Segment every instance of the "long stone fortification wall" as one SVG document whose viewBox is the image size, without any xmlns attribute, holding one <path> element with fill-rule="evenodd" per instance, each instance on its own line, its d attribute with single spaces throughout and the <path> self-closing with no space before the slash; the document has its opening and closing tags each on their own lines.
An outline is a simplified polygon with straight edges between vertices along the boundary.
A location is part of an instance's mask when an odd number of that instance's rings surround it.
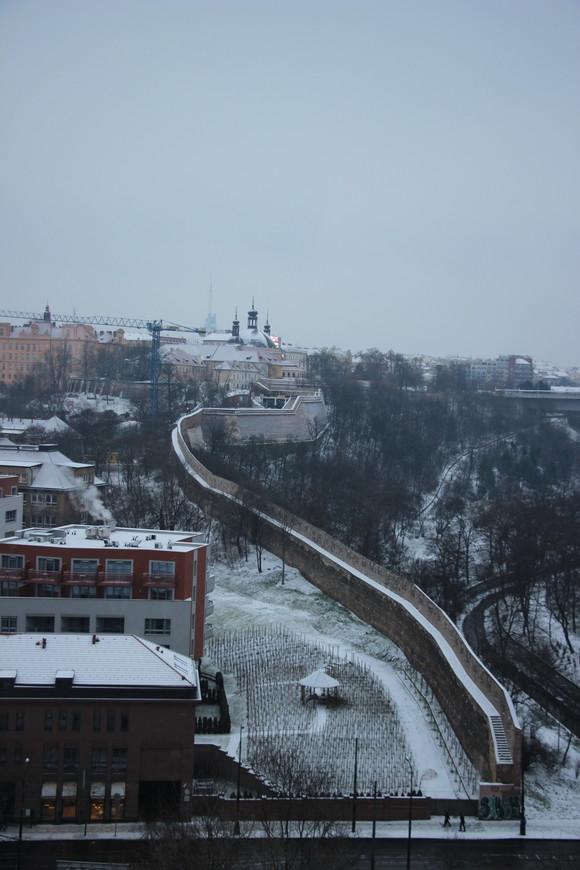
<svg viewBox="0 0 580 870">
<path fill-rule="evenodd" d="M 252 438 L 258 438 L 268 441 L 309 441 L 326 425 L 326 408 L 321 391 L 314 394 L 292 396 L 283 408 L 244 408 L 236 409 L 208 408 L 200 409 L 196 414 L 202 422 L 195 427 L 197 440 L 201 436 L 207 443 L 211 435 L 212 429 L 221 424 L 226 426 L 230 440 L 240 442 L 248 441 Z"/>
<path fill-rule="evenodd" d="M 188 473 L 192 498 L 201 503 L 207 514 L 238 528 L 241 522 L 254 536 L 258 535 L 264 547 L 297 569 L 312 583 L 396 643 L 411 663 L 428 681 L 468 756 L 484 781 L 520 785 L 521 733 L 509 695 L 476 656 L 447 615 L 414 584 L 361 556 L 314 526 L 227 480 L 212 474 L 190 451 L 190 444 L 196 442 L 195 430 L 201 423 L 197 413 L 180 419 L 173 433 L 174 449 Z M 502 728 L 511 754 L 511 761 L 500 755 L 496 737 L 499 722 L 500 740 Z"/>
</svg>

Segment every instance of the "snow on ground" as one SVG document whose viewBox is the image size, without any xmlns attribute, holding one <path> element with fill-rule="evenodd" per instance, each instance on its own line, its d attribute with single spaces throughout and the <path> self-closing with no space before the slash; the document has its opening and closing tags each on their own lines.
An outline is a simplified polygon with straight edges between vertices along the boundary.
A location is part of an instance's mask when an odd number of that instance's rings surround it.
<svg viewBox="0 0 580 870">
<path fill-rule="evenodd" d="M 451 797 L 456 794 L 451 775 L 419 707 L 403 683 L 399 675 L 405 659 L 398 647 L 307 581 L 296 570 L 286 567 L 285 584 L 281 583 L 281 563 L 279 559 L 263 552 L 263 574 L 258 573 L 254 555 L 252 550 L 247 562 L 243 559 L 230 566 L 223 562 L 214 562 L 211 569 L 216 579 L 216 587 L 212 595 L 215 605 L 213 628 L 216 636 L 221 632 L 241 631 L 257 625 L 283 625 L 312 642 L 336 649 L 336 658 L 354 657 L 371 669 L 386 689 L 397 708 L 402 728 L 409 743 L 419 776 L 431 770 L 428 786 L 425 781 L 422 786 L 433 797 Z"/>
<path fill-rule="evenodd" d="M 133 403 L 126 398 L 97 393 L 69 393 L 64 402 L 64 407 L 67 413 L 77 413 L 81 411 L 89 409 L 99 413 L 107 411 L 112 411 L 119 416 L 127 414 L 132 415 L 135 409 Z"/>
<path fill-rule="evenodd" d="M 371 668 L 389 693 L 395 704 L 418 771 L 434 770 L 437 776 L 428 775 L 422 785 L 424 791 L 434 797 L 452 797 L 455 793 L 453 779 L 417 703 L 405 687 L 399 675 L 405 659 L 396 645 L 328 597 L 302 577 L 298 571 L 287 567 L 284 586 L 281 581 L 282 569 L 280 560 L 264 551 L 262 558 L 264 572 L 258 573 L 254 551 L 251 547 L 247 559 L 220 559 L 215 552 L 211 571 L 217 581 L 212 597 L 216 605 L 213 620 L 214 634 L 247 629 L 257 625 L 282 625 L 316 643 L 335 648 L 338 656 L 355 656 Z M 565 768 L 558 763 L 553 771 L 537 763 L 526 776 L 526 812 L 531 836 L 534 828 L 537 836 L 548 837 L 558 833 L 568 837 L 580 813 L 580 746 L 573 740 Z M 229 740 L 229 751 L 234 755 L 238 747 L 240 718 L 243 713 L 244 699 L 236 695 L 232 700 L 233 732 Z M 478 836 L 505 836 L 500 832 L 509 822 L 491 824 L 478 824 Z M 537 735 L 551 743 L 556 732 L 555 727 Z"/>
</svg>

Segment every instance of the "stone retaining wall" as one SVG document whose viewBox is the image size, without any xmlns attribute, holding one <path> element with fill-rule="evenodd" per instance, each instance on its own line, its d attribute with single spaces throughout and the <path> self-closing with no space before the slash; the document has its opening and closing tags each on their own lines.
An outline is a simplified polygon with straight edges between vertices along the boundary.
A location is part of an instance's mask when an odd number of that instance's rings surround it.
<svg viewBox="0 0 580 870">
<path fill-rule="evenodd" d="M 308 580 L 397 644 L 415 669 L 422 673 L 439 701 L 466 753 L 484 781 L 520 785 L 521 732 L 508 694 L 472 651 L 448 616 L 414 584 L 359 555 L 322 531 L 277 506 L 210 472 L 190 453 L 190 443 L 195 443 L 195 429 L 199 424 L 198 414 L 181 418 L 173 434 L 174 449 L 189 473 L 191 497 L 202 505 L 206 513 L 236 528 L 249 513 L 253 518 L 249 526 L 265 548 L 298 569 Z M 495 709 L 501 720 L 512 755 L 512 764 L 499 764 L 486 703 Z M 376 582 L 374 586 L 366 581 L 365 576 Z"/>
<path fill-rule="evenodd" d="M 210 439 L 212 430 L 221 425 L 225 425 L 230 441 L 243 442 L 255 438 L 272 442 L 297 441 L 310 441 L 326 424 L 326 409 L 322 393 L 316 395 L 294 396 L 282 409 L 266 408 L 253 408 L 227 409 L 205 408 L 195 413 L 201 420 L 201 432 L 206 442 Z"/>
</svg>

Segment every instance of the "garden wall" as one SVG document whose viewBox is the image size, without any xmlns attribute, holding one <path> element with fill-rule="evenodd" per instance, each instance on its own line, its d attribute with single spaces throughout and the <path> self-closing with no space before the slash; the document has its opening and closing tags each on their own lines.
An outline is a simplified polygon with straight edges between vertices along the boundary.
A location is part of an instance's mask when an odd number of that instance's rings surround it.
<svg viewBox="0 0 580 870">
<path fill-rule="evenodd" d="M 198 413 L 181 418 L 173 434 L 174 449 L 189 474 L 189 486 L 191 498 L 201 504 L 206 514 L 236 528 L 245 527 L 265 548 L 296 568 L 312 583 L 396 643 L 416 670 L 424 675 L 449 720 L 466 753 L 484 781 L 511 784 L 517 789 L 520 781 L 521 732 L 508 694 L 476 656 L 446 614 L 414 584 L 359 555 L 314 526 L 224 479 L 211 474 L 190 452 L 189 445 L 196 440 L 193 430 L 201 424 Z M 501 763 L 491 723 L 494 714 L 500 719 L 511 754 L 511 761 Z"/>
</svg>

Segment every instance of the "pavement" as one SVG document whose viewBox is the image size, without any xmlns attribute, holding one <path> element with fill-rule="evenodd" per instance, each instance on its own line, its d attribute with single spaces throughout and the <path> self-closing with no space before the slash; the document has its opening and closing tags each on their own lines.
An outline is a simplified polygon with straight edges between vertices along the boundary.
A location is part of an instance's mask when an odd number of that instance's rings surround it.
<svg viewBox="0 0 580 870">
<path fill-rule="evenodd" d="M 482 821 L 466 817 L 466 831 L 460 833 L 457 820 L 453 821 L 450 827 L 444 829 L 441 818 L 437 817 L 430 820 L 412 822 L 412 839 L 475 840 L 525 839 L 520 834 L 520 820 L 498 821 Z M 146 835 L 146 825 L 139 823 L 91 823 L 85 828 L 84 824 L 37 825 L 23 828 L 23 840 L 46 840 L 143 839 Z M 541 819 L 527 822 L 525 840 L 580 840 L 580 827 L 578 820 L 558 819 Z M 375 832 L 377 838 L 406 840 L 408 836 L 408 823 L 400 821 L 390 822 L 377 822 Z M 367 839 L 372 837 L 372 822 L 357 822 L 355 834 L 351 832 L 351 822 L 344 823 L 344 836 Z M 0 834 L 0 841 L 18 840 L 18 826 L 7 826 Z M 242 831 L 245 836 L 259 836 L 260 826 L 242 822 Z"/>
</svg>

